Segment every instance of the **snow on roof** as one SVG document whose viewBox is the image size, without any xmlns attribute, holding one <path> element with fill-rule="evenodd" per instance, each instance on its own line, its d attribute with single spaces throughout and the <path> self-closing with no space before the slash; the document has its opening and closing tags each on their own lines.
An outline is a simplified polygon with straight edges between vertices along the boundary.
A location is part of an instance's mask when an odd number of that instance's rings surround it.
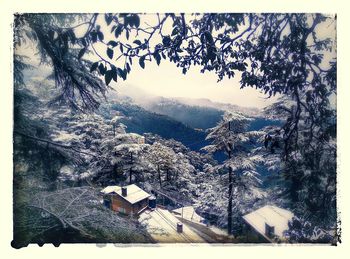
<svg viewBox="0 0 350 259">
<path fill-rule="evenodd" d="M 116 194 L 123 198 L 130 203 L 133 204 L 138 202 L 151 196 L 149 194 L 134 184 L 131 185 L 125 186 L 127 189 L 127 196 L 122 196 L 122 187 L 118 186 L 108 186 L 102 190 L 101 189 L 101 193 L 106 194 Z"/>
<path fill-rule="evenodd" d="M 243 216 L 244 220 L 250 225 L 258 232 L 262 235 L 269 240 L 269 239 L 265 234 L 265 222 L 270 226 L 274 226 L 275 230 L 274 234 L 279 237 L 283 238 L 283 232 L 288 229 L 288 222 L 293 218 L 294 214 L 290 211 L 274 206 L 268 205 L 261 208 Z"/>
<path fill-rule="evenodd" d="M 173 212 L 177 214 L 182 215 L 183 218 L 192 221 L 197 222 L 201 222 L 205 219 L 203 218 L 197 214 L 192 206 L 186 206 L 188 207 L 184 207 L 173 210 Z"/>
<path fill-rule="evenodd" d="M 139 218 L 139 222 L 144 226 L 145 226 L 148 232 L 154 240 L 158 242 L 169 243 L 203 243 L 206 241 L 199 236 L 199 235 L 189 228 L 186 224 L 182 223 L 183 225 L 183 233 L 177 233 L 177 223 L 180 222 L 171 212 L 158 208 L 152 211 L 147 210 L 140 214 Z"/>
</svg>

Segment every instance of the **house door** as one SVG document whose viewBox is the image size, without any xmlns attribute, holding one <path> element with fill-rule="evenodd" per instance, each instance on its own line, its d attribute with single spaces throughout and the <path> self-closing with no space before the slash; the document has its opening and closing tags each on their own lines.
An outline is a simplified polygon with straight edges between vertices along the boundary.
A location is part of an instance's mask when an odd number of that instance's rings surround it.
<svg viewBox="0 0 350 259">
<path fill-rule="evenodd" d="M 105 198 L 103 205 L 104 203 L 104 206 L 110 209 L 111 208 L 111 204 L 110 200 L 106 200 Z"/>
</svg>

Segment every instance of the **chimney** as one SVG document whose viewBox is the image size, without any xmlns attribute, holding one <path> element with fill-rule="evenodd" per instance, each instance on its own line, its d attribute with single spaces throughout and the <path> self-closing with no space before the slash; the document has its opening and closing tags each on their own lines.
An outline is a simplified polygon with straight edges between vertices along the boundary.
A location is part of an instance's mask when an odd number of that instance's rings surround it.
<svg viewBox="0 0 350 259">
<path fill-rule="evenodd" d="M 123 187 L 121 188 L 122 192 L 122 196 L 125 197 L 127 196 L 127 187 Z"/>
<path fill-rule="evenodd" d="M 179 233 L 183 233 L 183 224 L 181 222 L 177 222 L 177 232 Z"/>
<path fill-rule="evenodd" d="M 149 201 L 148 207 L 151 209 L 156 209 L 156 197 L 152 195 L 149 199 L 148 201 Z"/>
</svg>

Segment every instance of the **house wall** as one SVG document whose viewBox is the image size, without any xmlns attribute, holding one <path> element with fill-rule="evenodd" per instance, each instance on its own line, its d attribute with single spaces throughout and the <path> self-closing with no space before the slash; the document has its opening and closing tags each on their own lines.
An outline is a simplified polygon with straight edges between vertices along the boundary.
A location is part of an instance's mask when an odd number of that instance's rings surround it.
<svg viewBox="0 0 350 259">
<path fill-rule="evenodd" d="M 142 200 L 137 203 L 133 204 L 133 212 L 134 214 L 138 214 L 139 211 L 148 206 L 148 198 L 143 200 Z"/>
<path fill-rule="evenodd" d="M 242 242 L 253 243 L 269 243 L 271 242 L 264 237 L 248 224 L 245 224 L 244 228 L 243 229 L 243 238 Z"/>
<path fill-rule="evenodd" d="M 112 195 L 111 200 L 111 209 L 114 211 L 119 212 L 130 215 L 131 214 L 132 214 L 136 215 L 139 211 L 147 206 L 148 206 L 148 199 L 141 200 L 140 202 L 133 204 L 131 204 L 118 195 Z"/>
<path fill-rule="evenodd" d="M 111 209 L 114 211 L 123 213 L 128 214 L 133 214 L 133 209 L 132 205 L 119 196 L 117 195 L 112 195 L 111 200 L 112 201 L 111 205 Z"/>
</svg>

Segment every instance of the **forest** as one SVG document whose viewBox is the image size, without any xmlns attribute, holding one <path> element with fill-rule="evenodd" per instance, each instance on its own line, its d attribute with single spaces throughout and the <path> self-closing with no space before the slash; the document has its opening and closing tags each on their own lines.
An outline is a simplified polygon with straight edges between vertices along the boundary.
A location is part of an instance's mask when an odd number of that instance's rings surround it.
<svg viewBox="0 0 350 259">
<path fill-rule="evenodd" d="M 108 186 L 130 186 L 134 184 L 145 192 L 163 197 L 162 210 L 170 211 L 191 206 L 203 220 L 201 229 L 212 227 L 220 230 L 226 242 L 239 243 L 273 242 L 278 243 L 317 243 L 338 244 L 337 186 L 336 41 L 336 16 L 320 14 L 259 14 L 249 13 L 159 14 L 117 13 L 95 14 L 48 14 L 24 13 L 14 15 L 13 40 L 14 47 L 13 66 L 14 89 L 13 164 L 13 247 L 20 248 L 32 243 L 41 245 L 52 243 L 57 246 L 64 243 L 157 243 L 157 239 L 136 216 L 114 211 L 103 203 L 107 196 L 100 193 Z M 179 75 L 186 75 L 194 67 L 199 67 L 201 72 L 216 74 L 218 81 L 240 77 L 238 88 L 253 88 L 270 98 L 275 97 L 277 101 L 262 109 L 240 107 L 236 105 L 207 101 L 200 105 L 198 101 L 173 98 L 159 97 L 145 104 L 132 98 L 118 95 L 118 82 L 127 81 L 135 66 L 145 69 L 151 62 L 159 66 L 168 61 L 178 68 Z M 247 225 L 246 216 L 266 206 L 275 206 L 292 214 L 282 237 L 277 235 L 278 226 L 271 226 L 268 238 L 263 241 L 250 234 L 252 226 Z M 186 228 L 194 223 L 183 221 Z M 207 237 L 196 228 L 199 236 Z"/>
</svg>

